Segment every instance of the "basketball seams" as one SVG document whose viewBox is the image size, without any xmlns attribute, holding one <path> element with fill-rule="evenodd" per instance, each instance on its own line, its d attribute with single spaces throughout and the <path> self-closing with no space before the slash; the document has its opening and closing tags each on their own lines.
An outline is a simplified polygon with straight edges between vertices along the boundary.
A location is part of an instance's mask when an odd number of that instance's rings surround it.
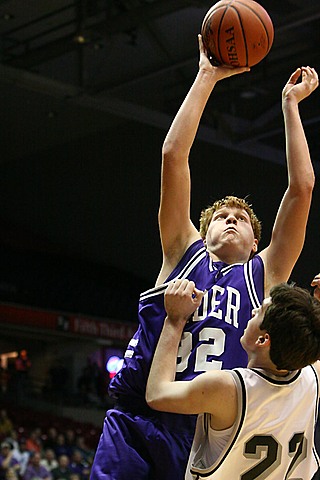
<svg viewBox="0 0 320 480">
<path fill-rule="evenodd" d="M 255 15 L 260 21 L 265 31 L 268 42 L 268 48 L 266 49 L 267 53 L 268 53 L 271 47 L 271 39 L 269 38 L 269 34 L 268 29 L 260 14 L 254 9 L 245 3 L 241 2 L 241 0 L 236 0 L 236 2 L 249 10 L 253 13 L 255 14 Z M 240 12 L 239 13 L 240 15 Z"/>
<path fill-rule="evenodd" d="M 205 24 L 211 16 L 221 8 L 229 7 L 230 5 L 234 0 L 230 0 L 230 1 L 225 3 L 219 2 L 211 7 L 206 14 L 203 20 L 202 25 L 206 25 Z"/>
<path fill-rule="evenodd" d="M 219 63 L 223 63 L 222 58 L 221 51 L 219 47 L 219 35 L 220 35 L 222 19 L 226 12 L 225 8 L 229 4 L 219 4 L 216 8 L 210 9 L 203 22 L 202 27 L 202 31 L 203 29 L 205 34 L 204 37 L 204 42 L 209 54 Z M 218 14 L 222 13 L 219 19 L 219 25 L 216 32 L 213 32 L 211 28 L 210 22 L 208 22 L 213 13 Z M 208 41 L 206 33 L 208 28 L 210 32 L 214 39 L 212 42 Z M 214 45 L 214 52 L 210 47 L 210 43 Z M 219 12 L 220 9 L 223 12 Z"/>
<path fill-rule="evenodd" d="M 219 23 L 217 39 L 219 55 L 220 59 L 219 59 L 221 63 L 225 63 L 222 61 L 223 59 L 220 47 L 220 36 L 221 26 L 224 18 L 229 8 L 230 4 L 228 4 L 225 9 L 220 19 L 220 23 Z"/>
<path fill-rule="evenodd" d="M 235 66 L 253 66 L 260 62 L 269 52 L 272 46 L 274 38 L 274 31 L 272 21 L 266 10 L 258 3 L 254 0 L 223 0 L 218 2 L 209 9 L 203 20 L 201 31 L 203 38 L 204 45 L 209 55 L 211 54 L 210 62 L 214 65 L 219 64 L 223 64 Z M 218 63 L 212 63 L 213 58 Z"/>
<path fill-rule="evenodd" d="M 220 8 L 227 7 L 229 7 L 231 3 L 233 3 L 234 0 L 230 0 L 229 3 L 227 0 L 225 3 L 221 1 L 218 2 L 209 9 L 206 14 L 203 20 L 203 24 L 204 23 L 206 22 L 208 17 L 209 17 L 216 11 Z"/>
<path fill-rule="evenodd" d="M 246 66 L 248 66 L 249 58 L 247 42 L 247 40 L 244 27 L 243 24 L 240 13 L 235 6 L 232 5 L 231 8 L 233 8 L 237 15 L 241 29 L 242 33 L 243 42 L 245 47 L 246 59 Z"/>
</svg>

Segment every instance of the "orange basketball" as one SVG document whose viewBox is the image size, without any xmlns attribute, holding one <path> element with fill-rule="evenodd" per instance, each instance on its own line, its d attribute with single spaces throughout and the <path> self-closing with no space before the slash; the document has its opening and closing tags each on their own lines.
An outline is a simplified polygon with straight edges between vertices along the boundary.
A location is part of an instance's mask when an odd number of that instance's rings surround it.
<svg viewBox="0 0 320 480">
<path fill-rule="evenodd" d="M 250 67 L 260 62 L 269 52 L 273 43 L 274 35 L 274 30 L 272 21 L 266 10 L 258 3 L 253 0 L 220 0 L 210 8 L 204 18 L 201 29 L 202 38 L 210 60 L 214 64 L 224 64 L 239 67 Z"/>
</svg>

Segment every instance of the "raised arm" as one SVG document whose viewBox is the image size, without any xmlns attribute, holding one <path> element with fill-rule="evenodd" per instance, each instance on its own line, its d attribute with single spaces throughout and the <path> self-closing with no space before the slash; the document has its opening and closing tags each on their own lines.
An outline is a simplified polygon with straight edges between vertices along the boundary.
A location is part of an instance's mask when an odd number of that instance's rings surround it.
<svg viewBox="0 0 320 480">
<path fill-rule="evenodd" d="M 191 243 L 201 237 L 190 219 L 190 189 L 189 154 L 197 132 L 204 109 L 214 87 L 219 80 L 249 70 L 248 68 L 228 68 L 224 66 L 216 67 L 212 66 L 203 47 L 201 36 L 199 34 L 199 48 L 200 52 L 199 71 L 193 84 L 172 123 L 164 142 L 162 152 L 161 193 L 159 213 L 159 224 L 163 255 L 163 264 L 158 283 L 163 282 Z"/>
<path fill-rule="evenodd" d="M 225 428 L 233 424 L 236 414 L 237 405 L 236 398 L 236 387 L 230 373 L 218 371 L 206 372 L 189 381 L 175 381 L 177 352 L 184 325 L 201 302 L 204 293 L 196 289 L 194 283 L 187 280 L 177 280 L 168 285 L 165 295 L 165 304 L 167 312 L 167 316 L 154 357 L 150 372 L 146 390 L 146 399 L 150 407 L 162 411 L 187 414 L 195 414 L 203 412 L 212 413 L 217 428 Z"/>
<path fill-rule="evenodd" d="M 282 106 L 284 118 L 286 141 L 286 149 L 288 176 L 288 187 L 281 202 L 274 225 L 270 245 L 261 253 L 266 269 L 266 280 L 265 291 L 267 296 L 272 286 L 283 281 L 287 281 L 303 247 L 307 222 L 315 179 L 307 142 L 299 112 L 299 103 L 311 94 L 318 87 L 318 76 L 316 71 L 309 67 L 301 67 L 294 72 L 285 86 L 282 93 Z M 301 76 L 301 83 L 297 82 Z"/>
</svg>

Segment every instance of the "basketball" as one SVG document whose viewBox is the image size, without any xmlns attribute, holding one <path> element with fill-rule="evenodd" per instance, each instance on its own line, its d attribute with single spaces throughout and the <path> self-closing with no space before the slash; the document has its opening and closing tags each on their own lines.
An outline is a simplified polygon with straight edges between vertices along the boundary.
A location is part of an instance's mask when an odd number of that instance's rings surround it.
<svg viewBox="0 0 320 480">
<path fill-rule="evenodd" d="M 201 31 L 204 46 L 210 60 L 213 65 L 223 64 L 238 67 L 251 67 L 259 63 L 269 52 L 273 43 L 274 35 L 274 30 L 272 21 L 266 10 L 258 3 L 253 0 L 221 0 L 212 6 L 206 14 L 203 20 Z"/>
</svg>

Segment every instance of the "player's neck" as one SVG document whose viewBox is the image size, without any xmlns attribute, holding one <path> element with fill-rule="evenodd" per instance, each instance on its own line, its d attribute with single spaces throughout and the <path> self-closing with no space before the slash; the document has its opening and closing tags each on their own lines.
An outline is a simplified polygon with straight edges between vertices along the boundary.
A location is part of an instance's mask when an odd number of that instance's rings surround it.
<svg viewBox="0 0 320 480">
<path fill-rule="evenodd" d="M 218 261 L 225 263 L 229 265 L 240 263 L 246 263 L 249 259 L 249 257 L 236 255 L 232 254 L 216 254 L 208 250 L 210 256 L 213 262 L 220 262 Z"/>
<path fill-rule="evenodd" d="M 290 371 L 286 370 L 282 370 L 274 369 L 276 370 L 263 369 L 269 374 L 271 374 L 275 376 L 284 377 L 290 374 L 292 372 Z"/>
<path fill-rule="evenodd" d="M 284 369 L 280 370 L 270 361 L 262 361 L 262 359 L 254 358 L 256 359 L 250 358 L 248 364 L 248 368 L 256 368 L 263 369 L 267 374 L 280 377 L 284 377 L 288 375 L 288 374 L 292 372 Z"/>
</svg>

